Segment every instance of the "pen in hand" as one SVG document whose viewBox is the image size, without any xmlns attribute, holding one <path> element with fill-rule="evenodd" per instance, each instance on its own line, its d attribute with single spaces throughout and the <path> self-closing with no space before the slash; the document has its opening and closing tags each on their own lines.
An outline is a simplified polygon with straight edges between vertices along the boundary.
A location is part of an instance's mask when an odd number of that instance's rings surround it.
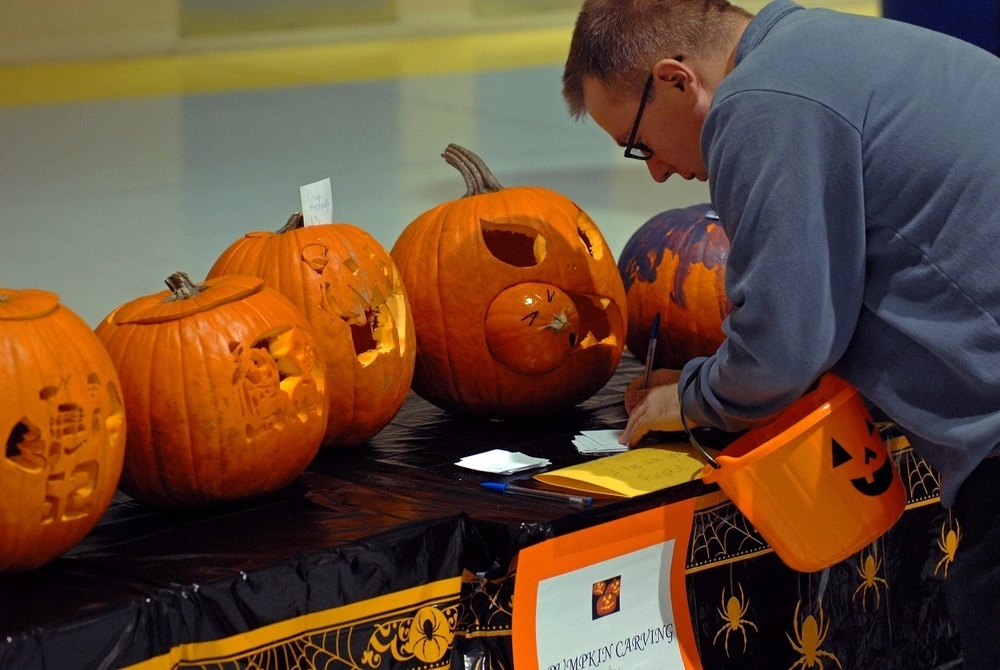
<svg viewBox="0 0 1000 670">
<path fill-rule="evenodd" d="M 506 494 L 517 495 L 563 501 L 586 506 L 591 506 L 594 500 L 590 497 L 539 489 L 535 489 L 499 482 L 482 482 L 481 485 L 486 489 Z"/>
<path fill-rule="evenodd" d="M 642 388 L 648 390 L 653 363 L 659 334 L 661 317 L 659 311 L 655 315 L 652 323 L 646 357 Z"/>
</svg>

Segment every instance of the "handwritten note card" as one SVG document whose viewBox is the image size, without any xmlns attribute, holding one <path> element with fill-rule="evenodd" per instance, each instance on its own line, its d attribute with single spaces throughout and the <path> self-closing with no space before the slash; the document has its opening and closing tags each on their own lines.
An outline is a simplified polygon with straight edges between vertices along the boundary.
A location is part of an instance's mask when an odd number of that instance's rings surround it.
<svg viewBox="0 0 1000 670">
<path fill-rule="evenodd" d="M 622 497 L 632 497 L 684 483 L 700 477 L 704 463 L 687 444 L 677 443 L 637 449 L 561 469 L 534 475 L 535 479 L 548 484 L 578 491 Z"/>
<path fill-rule="evenodd" d="M 323 180 L 309 184 L 300 187 L 300 196 L 304 225 L 319 225 L 333 223 L 332 190 L 331 180 L 328 178 Z"/>
</svg>

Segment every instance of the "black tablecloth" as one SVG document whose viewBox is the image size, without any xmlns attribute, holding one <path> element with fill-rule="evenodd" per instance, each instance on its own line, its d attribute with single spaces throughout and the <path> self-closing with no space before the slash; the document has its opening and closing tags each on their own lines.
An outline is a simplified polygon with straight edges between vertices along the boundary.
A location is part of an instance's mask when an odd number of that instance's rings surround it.
<svg viewBox="0 0 1000 670">
<path fill-rule="evenodd" d="M 463 579 L 449 657 L 434 667 L 510 668 L 510 625 L 515 556 L 520 548 L 544 539 L 688 497 L 710 494 L 716 489 L 696 482 L 628 500 L 597 497 L 593 508 L 581 509 L 562 502 L 494 494 L 479 485 L 488 478 L 530 484 L 530 473 L 500 478 L 456 467 L 458 458 L 499 447 L 551 459 L 553 469 L 583 461 L 571 441 L 582 430 L 625 426 L 626 417 L 621 401 L 624 388 L 642 369 L 627 353 L 613 379 L 593 398 L 566 413 L 540 420 L 500 422 L 455 418 L 412 394 L 395 420 L 365 446 L 323 451 L 293 484 L 277 493 L 236 504 L 178 511 L 153 510 L 119 494 L 90 535 L 66 555 L 33 572 L 0 578 L 0 669 L 119 668 L 160 656 L 181 645 L 221 639 L 315 612 L 321 612 L 449 578 Z M 819 575 L 800 575 L 785 568 L 730 504 L 698 512 L 688 562 L 688 598 L 705 668 L 788 668 L 800 655 L 789 643 L 793 605 L 822 588 L 843 593 L 842 602 L 857 603 L 858 561 Z M 842 667 L 936 668 L 957 657 L 957 641 L 944 611 L 940 574 L 934 572 L 943 513 L 930 491 L 881 542 L 886 573 L 894 573 L 879 592 L 880 604 L 837 610 L 831 594 L 827 614 L 845 623 L 824 642 L 851 646 L 850 658 Z M 361 652 L 326 649 L 277 662 L 249 656 L 212 663 L 168 667 L 417 668 L 385 653 L 360 664 Z M 727 648 L 720 637 L 726 598 L 738 581 L 745 601 L 758 603 L 745 616 L 756 624 L 731 634 Z M 320 643 L 307 638 L 308 646 L 363 644 L 360 630 L 374 640 L 383 624 L 367 620 L 353 628 L 351 641 L 325 632 Z M 722 526 L 742 526 L 740 547 L 718 534 Z M 704 430 L 702 440 L 720 448 L 732 437 Z"/>
</svg>

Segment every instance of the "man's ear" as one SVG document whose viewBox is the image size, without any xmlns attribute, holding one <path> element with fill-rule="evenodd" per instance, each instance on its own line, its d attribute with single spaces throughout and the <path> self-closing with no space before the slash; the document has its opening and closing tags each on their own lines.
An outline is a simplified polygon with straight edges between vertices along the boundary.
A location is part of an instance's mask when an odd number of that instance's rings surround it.
<svg viewBox="0 0 1000 670">
<path fill-rule="evenodd" d="M 661 60 L 654 65 L 653 72 L 654 78 L 667 84 L 677 89 L 681 92 L 686 92 L 689 90 L 694 74 L 690 68 L 680 60 L 673 58 L 668 58 Z"/>
</svg>

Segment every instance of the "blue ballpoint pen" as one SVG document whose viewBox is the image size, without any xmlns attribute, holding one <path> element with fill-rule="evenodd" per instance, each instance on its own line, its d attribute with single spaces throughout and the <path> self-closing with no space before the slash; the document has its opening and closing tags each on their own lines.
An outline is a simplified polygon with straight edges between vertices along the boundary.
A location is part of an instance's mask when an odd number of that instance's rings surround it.
<svg viewBox="0 0 1000 670">
<path fill-rule="evenodd" d="M 593 499 L 587 496 L 581 496 L 553 491 L 528 488 L 500 482 L 482 482 L 481 485 L 486 489 L 507 494 L 518 495 L 563 501 L 588 506 L 592 505 Z"/>
<path fill-rule="evenodd" d="M 645 367 L 642 388 L 645 389 L 649 388 L 649 383 L 659 334 L 661 317 L 658 311 L 654 317 L 651 328 L 645 363 Z"/>
</svg>

